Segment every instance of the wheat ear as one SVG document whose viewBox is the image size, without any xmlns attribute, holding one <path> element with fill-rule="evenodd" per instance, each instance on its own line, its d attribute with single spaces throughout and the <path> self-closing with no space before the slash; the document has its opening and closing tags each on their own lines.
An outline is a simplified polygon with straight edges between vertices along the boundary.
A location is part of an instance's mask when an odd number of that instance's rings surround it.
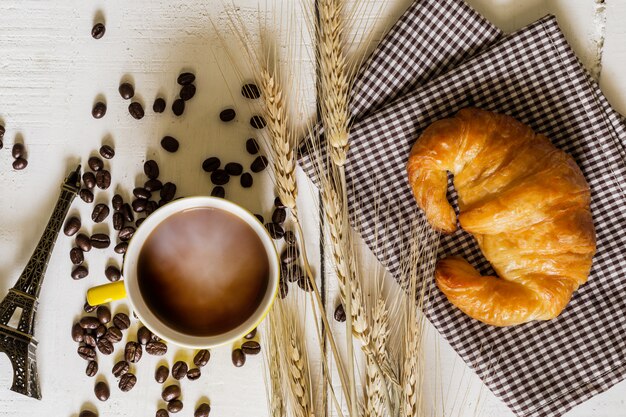
<svg viewBox="0 0 626 417">
<path fill-rule="evenodd" d="M 388 392 L 384 376 L 380 371 L 380 368 L 373 363 L 374 357 L 367 357 L 366 361 L 365 402 L 365 413 L 366 417 L 381 417 L 393 414 L 392 410 L 388 410 L 389 412 L 385 414 L 385 404 L 388 402 L 386 397 Z M 385 301 L 379 297 L 372 309 L 372 324 L 371 328 L 372 348 L 379 362 L 383 363 L 388 361 L 387 343 L 389 336 L 389 316 Z"/>
<path fill-rule="evenodd" d="M 268 315 L 268 323 L 267 332 L 265 336 L 266 345 L 265 354 L 265 359 L 267 366 L 267 379 L 269 379 L 269 383 L 268 400 L 271 417 L 286 417 L 286 407 L 284 395 L 284 388 L 281 370 L 281 347 L 279 347 L 278 335 L 279 327 L 276 322 L 277 318 L 275 313 L 273 312 Z"/>
</svg>

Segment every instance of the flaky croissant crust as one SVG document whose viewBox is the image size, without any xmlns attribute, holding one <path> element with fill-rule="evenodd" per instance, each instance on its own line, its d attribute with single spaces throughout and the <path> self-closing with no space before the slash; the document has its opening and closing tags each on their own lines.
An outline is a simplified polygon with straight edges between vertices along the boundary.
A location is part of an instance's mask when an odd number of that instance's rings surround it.
<svg viewBox="0 0 626 417">
<path fill-rule="evenodd" d="M 474 236 L 487 260 L 491 263 L 498 276 L 481 276 L 465 259 L 454 257 L 439 260 L 435 273 L 437 285 L 450 301 L 468 315 L 485 323 L 498 326 L 514 325 L 534 320 L 547 320 L 557 317 L 566 306 L 575 290 L 587 280 L 596 248 L 595 233 L 590 208 L 590 189 L 582 173 L 571 157 L 551 144 L 549 139 L 511 117 L 473 108 L 462 109 L 454 118 L 437 121 L 426 129 L 412 148 L 407 167 L 408 179 L 417 203 L 433 227 L 444 233 L 453 233 L 457 228 L 456 214 L 446 198 L 448 171 L 453 174 L 460 212 L 458 220 L 462 228 Z"/>
</svg>

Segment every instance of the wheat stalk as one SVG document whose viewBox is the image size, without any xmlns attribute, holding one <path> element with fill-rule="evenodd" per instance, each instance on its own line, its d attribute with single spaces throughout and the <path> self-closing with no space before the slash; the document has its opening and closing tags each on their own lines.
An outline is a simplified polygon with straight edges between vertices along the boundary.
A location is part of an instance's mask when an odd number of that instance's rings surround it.
<svg viewBox="0 0 626 417">
<path fill-rule="evenodd" d="M 365 402 L 365 417 L 382 417 L 393 413 L 389 409 L 389 413 L 385 413 L 385 406 L 387 399 L 387 388 L 384 376 L 380 371 L 380 368 L 374 365 L 372 357 L 367 357 L 366 361 Z M 386 362 L 388 359 L 387 342 L 389 337 L 388 312 L 385 302 L 382 298 L 378 299 L 372 310 L 372 320 L 371 333 L 373 350 L 379 362 Z"/>
<path fill-rule="evenodd" d="M 278 327 L 276 315 L 273 312 L 268 315 L 268 330 L 265 336 L 266 345 L 265 354 L 266 367 L 267 371 L 269 383 L 268 399 L 270 412 L 271 417 L 286 417 L 286 408 L 284 394 L 284 388 L 281 370 L 281 349 L 278 340 Z"/>
</svg>

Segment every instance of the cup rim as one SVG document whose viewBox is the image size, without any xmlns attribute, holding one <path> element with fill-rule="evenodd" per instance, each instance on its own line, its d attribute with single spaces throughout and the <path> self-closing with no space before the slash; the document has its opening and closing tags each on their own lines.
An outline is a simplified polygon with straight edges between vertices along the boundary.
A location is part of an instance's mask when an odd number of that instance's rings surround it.
<svg viewBox="0 0 626 417">
<path fill-rule="evenodd" d="M 193 349 L 210 348 L 234 342 L 249 333 L 263 321 L 269 312 L 278 293 L 280 273 L 280 265 L 278 253 L 273 240 L 264 226 L 250 211 L 235 203 L 221 198 L 206 196 L 191 196 L 175 200 L 159 208 L 147 218 L 137 229 L 130 241 L 124 258 L 122 270 L 127 297 L 131 308 L 141 322 L 153 333 L 160 338 L 179 346 Z M 237 327 L 222 334 L 209 336 L 195 336 L 180 332 L 162 322 L 147 306 L 139 289 L 136 271 L 136 266 L 139 255 L 146 239 L 156 227 L 169 217 L 184 210 L 203 207 L 221 209 L 237 216 L 251 226 L 261 240 L 268 256 L 270 271 L 267 291 L 258 307 L 250 317 Z"/>
</svg>

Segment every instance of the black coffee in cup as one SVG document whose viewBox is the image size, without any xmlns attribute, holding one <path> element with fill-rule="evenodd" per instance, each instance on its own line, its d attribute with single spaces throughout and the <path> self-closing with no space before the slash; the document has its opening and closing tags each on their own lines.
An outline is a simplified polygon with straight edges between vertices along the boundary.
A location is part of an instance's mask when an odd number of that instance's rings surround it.
<svg viewBox="0 0 626 417">
<path fill-rule="evenodd" d="M 258 235 L 250 225 L 235 215 L 223 210 L 214 208 L 194 208 L 172 215 L 164 220 L 153 230 L 144 243 L 140 251 L 137 268 L 137 276 L 139 288 L 148 307 L 164 324 L 182 333 L 199 337 L 223 334 L 239 326 L 254 314 L 261 303 L 268 289 L 270 268 L 267 251 Z"/>
</svg>

